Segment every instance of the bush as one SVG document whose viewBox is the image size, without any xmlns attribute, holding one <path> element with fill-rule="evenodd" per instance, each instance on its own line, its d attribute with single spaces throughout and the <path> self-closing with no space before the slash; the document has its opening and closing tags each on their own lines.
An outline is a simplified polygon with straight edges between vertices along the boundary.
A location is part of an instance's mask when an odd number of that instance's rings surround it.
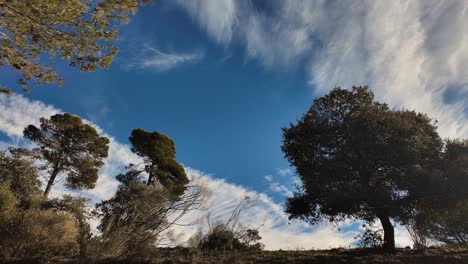
<svg viewBox="0 0 468 264">
<path fill-rule="evenodd" d="M 14 239 L 16 251 L 15 257 L 44 257 L 63 256 L 68 257 L 76 255 L 78 251 L 78 244 L 77 242 L 78 230 L 72 215 L 67 213 L 59 213 L 53 210 L 40 210 L 34 209 L 28 211 L 22 215 L 21 219 L 17 219 L 17 235 Z"/>
<path fill-rule="evenodd" d="M 5 184 L 0 184 L 0 224 L 3 228 L 4 226 L 9 224 L 16 214 L 16 202 L 17 202 L 14 194 L 10 189 L 8 185 L 4 183 Z"/>
<path fill-rule="evenodd" d="M 199 240 L 199 247 L 203 250 L 213 250 L 234 251 L 259 250 L 263 249 L 263 244 L 256 242 L 262 238 L 259 235 L 258 230 L 248 229 L 241 233 L 237 234 L 231 230 L 227 229 L 224 224 L 221 223 L 216 225 L 211 231 Z M 200 234 L 195 235 L 200 237 Z"/>
<path fill-rule="evenodd" d="M 425 214 L 425 218 L 420 221 L 426 226 L 429 239 L 430 238 L 442 242 L 448 245 L 461 245 L 468 246 L 468 201 L 460 202 L 452 208 L 439 210 L 435 210 Z"/>
<path fill-rule="evenodd" d="M 363 233 L 356 236 L 355 239 L 359 239 L 358 240 L 357 246 L 361 248 L 375 248 L 382 247 L 384 243 L 383 236 L 383 231 L 382 229 L 374 230 L 376 229 L 372 229 L 367 225 L 365 224 L 362 226 L 364 230 Z"/>
</svg>

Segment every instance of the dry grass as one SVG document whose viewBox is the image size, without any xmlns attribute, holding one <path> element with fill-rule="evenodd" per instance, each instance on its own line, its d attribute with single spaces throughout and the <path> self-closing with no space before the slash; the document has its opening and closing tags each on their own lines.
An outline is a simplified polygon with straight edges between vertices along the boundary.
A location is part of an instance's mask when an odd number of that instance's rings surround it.
<svg viewBox="0 0 468 264">
<path fill-rule="evenodd" d="M 180 249 L 162 250 L 159 256 L 149 259 L 113 261 L 101 261 L 102 264 L 126 263 L 151 264 L 161 263 L 168 264 L 199 264 L 205 263 L 222 264 L 248 264 L 252 263 L 275 264 L 283 263 L 290 264 L 345 264 L 343 263 L 358 264 L 374 263 L 407 264 L 468 264 L 468 248 L 430 248 L 423 250 L 397 249 L 394 253 L 383 252 L 378 250 L 368 249 L 343 249 L 321 250 L 299 251 L 273 251 L 251 252 L 219 252 L 203 253 L 191 252 L 186 249 Z M 39 263 L 31 260 L 15 260 L 1 263 Z M 56 260 L 47 263 L 77 263 L 72 260 Z"/>
</svg>

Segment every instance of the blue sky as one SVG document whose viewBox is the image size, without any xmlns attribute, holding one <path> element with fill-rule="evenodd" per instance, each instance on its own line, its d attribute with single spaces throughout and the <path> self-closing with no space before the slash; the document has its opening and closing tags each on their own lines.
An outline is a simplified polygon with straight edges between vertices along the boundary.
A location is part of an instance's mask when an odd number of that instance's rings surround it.
<svg viewBox="0 0 468 264">
<path fill-rule="evenodd" d="M 302 73 L 295 71 L 267 70 L 257 62 L 247 58 L 241 47 L 219 45 L 213 42 L 186 13 L 170 4 L 164 2 L 144 7 L 131 21 L 129 25 L 122 27 L 121 39 L 118 43 L 121 51 L 109 70 L 102 70 L 92 73 L 82 73 L 64 66 L 59 69 L 66 79 L 65 87 L 37 87 L 26 97 L 49 103 L 61 109 L 78 115 L 96 123 L 121 142 L 126 142 L 132 129 L 140 127 L 150 131 L 157 130 L 168 135 L 176 141 L 178 160 L 184 164 L 260 191 L 269 188 L 262 177 L 275 173 L 277 169 L 288 167 L 288 163 L 283 159 L 280 148 L 282 127 L 297 119 L 311 104 L 313 95 Z M 132 63 L 144 59 L 141 51 L 150 48 L 169 54 L 199 54 L 196 60 L 178 65 L 171 69 L 159 70 L 153 67 L 131 68 Z"/>
<path fill-rule="evenodd" d="M 443 137 L 468 137 L 466 106 L 468 98 L 468 37 L 466 1 L 438 1 L 424 0 L 407 2 L 389 1 L 288 1 L 222 0 L 162 1 L 143 7 L 128 25 L 122 26 L 120 39 L 116 44 L 122 49 L 110 68 L 92 73 L 83 73 L 60 62 L 57 67 L 66 80 L 64 87 L 46 86 L 34 87 L 32 93 L 8 98 L 0 97 L 0 146 L 18 143 L 21 127 L 37 120 L 37 115 L 64 111 L 78 115 L 94 123 L 113 139 L 115 152 L 102 172 L 102 182 L 90 195 L 96 199 L 108 196 L 115 188 L 113 177 L 128 161 L 122 157 L 132 158 L 127 146 L 129 133 L 135 128 L 161 131 L 175 140 L 177 148 L 177 159 L 194 174 L 205 178 L 217 199 L 224 199 L 223 204 L 234 204 L 246 191 L 256 198 L 260 209 L 248 217 L 259 219 L 276 218 L 263 229 L 266 246 L 272 249 L 282 247 L 272 238 L 288 240 L 291 247 L 307 248 L 346 245 L 358 231 L 356 223 L 345 223 L 341 233 L 330 227 L 311 228 L 302 223 L 287 225 L 287 218 L 281 211 L 285 195 L 292 191 L 295 179 L 281 153 L 281 128 L 296 120 L 309 108 L 314 98 L 337 86 L 369 85 L 379 99 L 395 107 L 402 107 L 424 112 L 439 120 L 439 131 Z M 14 87 L 16 74 L 8 69 L 1 69 L 2 84 Z M 408 237 L 400 229 L 397 241 L 401 245 L 409 244 Z M 229 206 L 216 209 L 219 215 L 228 212 Z"/>
</svg>

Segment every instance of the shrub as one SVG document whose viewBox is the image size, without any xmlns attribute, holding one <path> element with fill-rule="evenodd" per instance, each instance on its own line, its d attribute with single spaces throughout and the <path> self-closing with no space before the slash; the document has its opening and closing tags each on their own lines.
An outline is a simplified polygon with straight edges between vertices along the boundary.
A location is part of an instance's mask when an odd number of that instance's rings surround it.
<svg viewBox="0 0 468 264">
<path fill-rule="evenodd" d="M 361 248 L 376 248 L 381 247 L 384 245 L 383 234 L 383 230 L 381 229 L 376 230 L 369 227 L 369 225 L 363 224 L 363 233 L 360 234 L 355 237 L 355 239 L 358 239 L 357 246 Z"/>
</svg>

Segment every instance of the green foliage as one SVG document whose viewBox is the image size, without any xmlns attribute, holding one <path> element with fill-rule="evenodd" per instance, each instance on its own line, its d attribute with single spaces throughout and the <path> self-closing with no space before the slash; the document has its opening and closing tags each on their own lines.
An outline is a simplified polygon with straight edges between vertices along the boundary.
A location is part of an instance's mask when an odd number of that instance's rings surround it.
<svg viewBox="0 0 468 264">
<path fill-rule="evenodd" d="M 22 189 L 15 189 L 6 182 L 2 182 L 0 185 L 0 234 L 2 238 L 0 241 L 0 258 L 25 258 L 34 257 L 47 258 L 58 255 L 68 257 L 73 256 L 77 253 L 78 247 L 77 239 L 78 235 L 78 227 L 74 220 L 72 214 L 44 207 L 45 200 L 42 195 L 34 194 L 29 198 L 27 206 L 21 204 L 20 200 L 16 198 L 25 195 Z"/>
<path fill-rule="evenodd" d="M 40 193 L 40 184 L 38 172 L 31 162 L 18 157 L 14 157 L 10 156 L 5 153 L 0 151 L 0 184 L 7 184 L 12 191 L 16 198 L 20 203 L 24 205 L 28 204 L 32 196 Z"/>
<path fill-rule="evenodd" d="M 415 218 L 410 222 L 416 229 L 418 235 L 423 239 L 430 239 L 450 244 L 468 245 L 468 241 L 468 208 L 468 178 L 468 145 L 466 140 L 455 139 L 445 140 L 445 146 L 443 151 L 440 155 L 440 160 L 432 173 L 432 177 L 436 179 L 434 184 L 421 187 L 421 193 L 424 193 L 424 199 L 420 200 L 415 211 Z"/>
<path fill-rule="evenodd" d="M 78 230 L 71 214 L 65 213 L 59 213 L 53 210 L 32 209 L 25 211 L 21 218 L 16 220 L 15 224 L 17 228 L 14 233 L 15 235 L 14 241 L 15 257 L 50 257 L 59 255 L 66 257 L 74 256 L 78 251 L 78 244 L 76 239 L 78 234 Z"/>
<path fill-rule="evenodd" d="M 118 37 L 117 27 L 120 23 L 128 21 L 129 17 L 137 11 L 139 3 L 148 1 L 128 0 L 106 0 L 102 1 L 84 0 L 63 1 L 49 0 L 34 1 L 24 0 L 0 0 L 0 66 L 8 66 L 20 73 L 19 83 L 25 91 L 29 92 L 28 83 L 33 82 L 37 84 L 52 83 L 63 84 L 63 78 L 55 71 L 52 63 L 46 64 L 44 59 L 52 61 L 57 57 L 68 62 L 70 66 L 76 67 L 83 71 L 94 71 L 99 68 L 107 68 L 119 50 L 111 43 Z M 9 92 L 9 89 L 3 88 L 0 91 Z"/>
<path fill-rule="evenodd" d="M 189 182 L 184 169 L 175 159 L 176 152 L 174 142 L 170 138 L 163 134 L 156 131 L 152 132 L 148 132 L 142 129 L 133 130 L 129 139 L 132 144 L 132 151 L 144 159 L 145 166 L 145 170 L 148 174 L 147 186 L 148 185 L 159 183 L 176 196 L 181 195 L 185 190 L 185 185 Z"/>
<path fill-rule="evenodd" d="M 258 241 L 261 240 L 258 229 L 246 228 L 240 221 L 240 215 L 245 211 L 252 207 L 250 198 L 246 195 L 234 209 L 226 222 L 220 221 L 222 222 L 211 223 L 208 216 L 207 218 L 209 230 L 206 234 L 203 234 L 201 230 L 189 239 L 189 244 L 192 247 L 196 247 L 204 251 L 220 251 L 218 250 L 227 251 L 255 251 L 263 249 L 264 245 Z"/>
<path fill-rule="evenodd" d="M 464 201 L 451 206 L 447 208 L 427 209 L 418 215 L 417 222 L 416 222 L 421 228 L 426 236 L 430 239 L 442 242 L 448 245 L 457 245 L 468 246 L 468 201 Z"/>
<path fill-rule="evenodd" d="M 378 217 L 384 226 L 386 247 L 394 248 L 393 228 L 389 219 L 400 221 L 410 218 L 414 204 L 420 197 L 420 186 L 429 185 L 430 180 L 429 173 L 438 159 L 443 146 L 433 121 L 425 115 L 414 111 L 390 109 L 387 105 L 375 101 L 373 93 L 366 87 L 354 87 L 350 91 L 338 88 L 334 89 L 328 94 L 315 100 L 311 108 L 297 123 L 283 129 L 283 142 L 282 149 L 286 157 L 295 168 L 302 182 L 301 190 L 287 200 L 286 209 L 291 218 L 300 218 L 314 223 L 323 219 L 338 221 L 348 217 L 370 221 Z"/>
<path fill-rule="evenodd" d="M 259 242 L 262 238 L 260 235 L 258 230 L 256 229 L 247 229 L 240 239 L 242 243 L 243 244 L 250 250 L 254 250 L 258 251 L 263 249 L 264 247 L 264 245 L 263 244 Z"/>
<path fill-rule="evenodd" d="M 250 229 L 245 230 L 245 232 L 241 234 L 237 234 L 232 230 L 226 229 L 226 224 L 221 223 L 214 226 L 205 236 L 201 236 L 199 242 L 198 246 L 201 250 L 206 251 L 212 251 L 210 250 L 219 251 L 257 251 L 262 250 L 264 246 L 259 241 L 261 237 L 258 232 L 258 230 Z"/>
<path fill-rule="evenodd" d="M 14 194 L 10 189 L 10 187 L 7 183 L 4 183 L 0 184 L 0 225 L 8 225 L 11 221 L 16 215 L 17 211 L 16 204 L 17 203 L 16 198 Z"/>
<path fill-rule="evenodd" d="M 166 189 L 164 185 L 148 184 L 144 175 L 132 165 L 127 173 L 116 176 L 120 184 L 116 193 L 113 197 L 96 205 L 95 215 L 102 219 L 99 228 L 101 235 L 98 239 L 100 245 L 97 254 L 101 257 L 110 257 L 114 258 L 151 255 L 160 243 L 171 243 L 171 234 L 169 229 L 173 226 L 178 224 L 180 219 L 191 210 L 200 207 L 204 200 L 204 190 L 198 186 L 184 186 L 185 192 L 178 196 L 174 195 L 173 189 Z"/>
<path fill-rule="evenodd" d="M 462 201 L 468 201 L 468 191 L 467 193 L 468 185 L 468 141 L 466 140 L 454 139 L 456 140 L 446 140 L 445 149 L 442 156 L 442 164 L 441 172 L 439 177 L 443 179 L 442 188 L 438 186 L 443 190 L 442 197 L 437 197 L 437 200 L 441 201 L 445 201 L 445 203 L 439 204 L 443 207 L 449 207 Z"/>
<path fill-rule="evenodd" d="M 163 190 L 158 189 L 154 186 L 147 186 L 137 171 L 131 171 L 122 175 L 118 175 L 117 178 L 121 183 L 115 195 L 110 199 L 97 204 L 97 213 L 101 219 L 101 223 L 98 228 L 102 233 L 103 253 L 112 256 L 126 255 L 144 251 L 146 247 L 157 239 L 157 235 L 153 236 L 152 232 L 159 233 L 159 228 L 163 228 L 167 222 L 164 205 L 166 201 Z"/>
<path fill-rule="evenodd" d="M 40 128 L 30 124 L 24 131 L 24 137 L 36 143 L 39 146 L 31 151 L 29 156 L 41 161 L 43 164 L 41 169 L 47 172 L 49 176 L 48 182 L 43 195 L 47 196 L 51 189 L 59 173 L 65 174 L 65 185 L 72 189 L 93 189 L 98 178 L 98 170 L 104 164 L 103 159 L 107 157 L 109 140 L 105 137 L 100 137 L 96 129 L 89 125 L 83 123 L 79 117 L 66 113 L 62 114 L 56 114 L 49 119 L 43 118 L 40 119 Z M 19 155 L 26 155 L 29 151 L 22 149 L 11 150 Z"/>
<path fill-rule="evenodd" d="M 28 161 L 21 159 L 17 156 L 10 156 L 3 152 L 0 152 L 0 238 L 0 257 L 23 257 L 24 252 L 19 248 L 26 243 L 31 243 L 31 241 L 37 241 L 35 237 L 29 236 L 24 232 L 29 232 L 33 227 L 27 225 L 30 216 L 29 211 L 40 206 L 42 200 L 38 199 L 40 182 L 38 181 L 39 176 L 34 166 Z"/>
<path fill-rule="evenodd" d="M 237 250 L 241 250 L 244 248 L 242 243 L 240 241 L 235 235 L 233 231 L 227 230 L 224 224 L 219 224 L 215 226 L 206 236 L 200 243 L 200 248 L 203 250 L 219 250 L 226 251 Z"/>
<path fill-rule="evenodd" d="M 75 196 L 65 195 L 61 198 L 57 198 L 50 200 L 45 203 L 43 207 L 50 209 L 53 209 L 59 212 L 71 214 L 73 218 L 78 229 L 77 242 L 79 246 L 79 257 L 81 261 L 86 261 L 88 257 L 88 247 L 91 242 L 92 236 L 90 225 L 88 222 L 91 216 L 87 208 L 88 199 L 81 197 Z"/>
</svg>

